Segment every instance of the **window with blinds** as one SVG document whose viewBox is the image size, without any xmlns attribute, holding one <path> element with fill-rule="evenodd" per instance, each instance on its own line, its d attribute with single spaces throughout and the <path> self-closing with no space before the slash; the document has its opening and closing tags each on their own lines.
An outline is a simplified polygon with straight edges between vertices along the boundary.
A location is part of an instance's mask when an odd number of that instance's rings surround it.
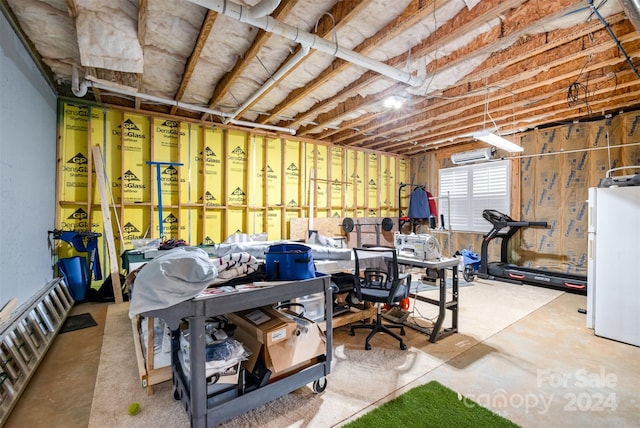
<svg viewBox="0 0 640 428">
<path fill-rule="evenodd" d="M 450 209 L 451 230 L 487 233 L 491 228 L 491 224 L 482 217 L 482 210 L 487 209 L 493 209 L 509 215 L 510 208 L 510 175 L 509 160 L 462 166 L 443 169 L 439 170 L 439 189 L 441 212 L 446 212 Z"/>
</svg>

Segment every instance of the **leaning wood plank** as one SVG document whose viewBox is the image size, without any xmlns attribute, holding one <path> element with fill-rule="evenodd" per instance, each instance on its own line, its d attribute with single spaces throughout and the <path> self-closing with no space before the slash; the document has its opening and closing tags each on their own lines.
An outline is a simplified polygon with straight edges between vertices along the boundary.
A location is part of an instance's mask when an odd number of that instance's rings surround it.
<svg viewBox="0 0 640 428">
<path fill-rule="evenodd" d="M 139 315 L 137 315 L 131 319 L 132 329 L 133 334 L 134 346 L 136 357 L 139 375 L 143 388 L 146 388 L 148 384 L 147 379 L 147 372 L 145 360 L 141 344 L 141 340 L 140 327 L 141 319 Z"/>
<path fill-rule="evenodd" d="M 99 146 L 93 146 L 92 150 L 97 182 L 99 191 L 101 208 L 103 219 L 104 234 L 106 239 L 109 256 L 109 260 L 110 270 L 115 301 L 115 303 L 123 303 L 122 291 L 121 287 L 117 256 L 116 251 L 111 220 L 110 208 L 107 196 L 105 178 L 103 164 L 103 160 Z"/>
<path fill-rule="evenodd" d="M 0 311 L 0 324 L 1 324 L 6 320 L 7 320 L 13 311 L 16 307 L 18 302 L 17 298 L 14 298 L 7 302 L 4 306 Z"/>
</svg>

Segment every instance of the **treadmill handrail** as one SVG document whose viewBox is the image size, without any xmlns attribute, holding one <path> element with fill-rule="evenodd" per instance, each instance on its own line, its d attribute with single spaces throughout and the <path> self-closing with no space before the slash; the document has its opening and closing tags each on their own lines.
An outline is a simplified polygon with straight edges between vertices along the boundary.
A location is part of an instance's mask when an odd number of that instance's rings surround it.
<svg viewBox="0 0 640 428">
<path fill-rule="evenodd" d="M 545 221 L 507 221 L 509 222 L 505 222 L 506 226 L 513 227 L 548 227 L 548 223 Z"/>
</svg>

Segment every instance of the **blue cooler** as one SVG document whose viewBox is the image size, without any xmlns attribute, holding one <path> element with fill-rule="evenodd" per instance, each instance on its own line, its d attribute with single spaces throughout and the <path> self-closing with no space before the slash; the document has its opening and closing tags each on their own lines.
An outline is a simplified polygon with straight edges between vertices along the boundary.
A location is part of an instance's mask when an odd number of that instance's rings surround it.
<svg viewBox="0 0 640 428">
<path fill-rule="evenodd" d="M 267 276 L 269 280 L 299 280 L 315 278 L 315 270 L 311 248 L 301 244 L 277 244 L 270 246 L 265 254 L 266 259 L 265 263 Z"/>
</svg>

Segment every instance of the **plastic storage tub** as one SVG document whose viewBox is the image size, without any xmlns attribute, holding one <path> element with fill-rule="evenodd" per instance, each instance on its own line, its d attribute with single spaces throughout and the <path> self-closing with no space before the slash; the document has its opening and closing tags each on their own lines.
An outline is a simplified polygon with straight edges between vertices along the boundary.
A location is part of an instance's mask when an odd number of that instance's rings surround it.
<svg viewBox="0 0 640 428">
<path fill-rule="evenodd" d="M 299 280 L 315 278 L 315 270 L 311 248 L 301 244 L 277 244 L 270 246 L 265 254 L 266 260 L 266 271 L 268 279 L 273 280 Z"/>
</svg>

